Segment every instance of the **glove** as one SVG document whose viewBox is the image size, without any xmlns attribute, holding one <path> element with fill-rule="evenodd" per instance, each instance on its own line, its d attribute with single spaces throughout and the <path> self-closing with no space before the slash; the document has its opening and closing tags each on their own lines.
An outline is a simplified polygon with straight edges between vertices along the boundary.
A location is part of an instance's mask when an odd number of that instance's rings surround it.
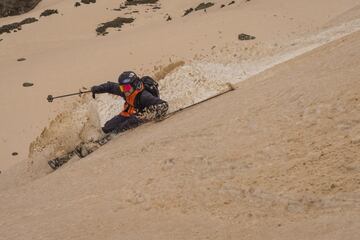
<svg viewBox="0 0 360 240">
<path fill-rule="evenodd" d="M 93 99 L 95 99 L 95 95 L 96 93 L 100 93 L 100 91 L 99 86 L 95 86 L 91 87 L 91 90 Z"/>
</svg>

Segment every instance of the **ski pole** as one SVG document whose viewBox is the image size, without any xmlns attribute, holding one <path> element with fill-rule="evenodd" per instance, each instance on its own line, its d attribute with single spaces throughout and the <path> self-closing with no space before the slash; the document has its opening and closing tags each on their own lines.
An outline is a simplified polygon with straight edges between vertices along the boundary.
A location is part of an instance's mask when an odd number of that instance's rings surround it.
<svg viewBox="0 0 360 240">
<path fill-rule="evenodd" d="M 208 101 L 214 98 L 216 98 L 227 93 L 236 89 L 231 83 L 226 83 L 226 84 L 228 87 L 228 89 L 224 90 L 224 91 L 214 95 L 206 99 L 202 100 L 198 102 L 187 106 L 176 110 L 177 111 L 171 112 L 167 115 L 170 116 L 174 115 L 174 114 L 184 110 L 200 104 L 204 102 Z"/>
<path fill-rule="evenodd" d="M 48 95 L 47 100 L 49 102 L 53 102 L 53 100 L 57 98 L 61 98 L 71 96 L 77 95 L 81 96 L 83 94 L 91 92 L 91 90 L 87 91 L 82 91 L 80 89 L 78 93 L 73 93 L 64 95 L 56 96 L 55 97 L 51 95 Z"/>
</svg>

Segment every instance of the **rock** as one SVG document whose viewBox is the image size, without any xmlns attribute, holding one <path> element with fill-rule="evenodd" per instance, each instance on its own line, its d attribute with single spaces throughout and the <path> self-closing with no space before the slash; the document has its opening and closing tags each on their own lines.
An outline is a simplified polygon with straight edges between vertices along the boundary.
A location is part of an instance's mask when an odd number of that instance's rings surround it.
<svg viewBox="0 0 360 240">
<path fill-rule="evenodd" d="M 34 84 L 29 82 L 25 82 L 24 84 L 23 82 L 23 87 L 30 87 L 34 85 Z"/>
<path fill-rule="evenodd" d="M 33 9 L 41 0 L 15 0 L 9 1 L 4 0 L 0 1 L 0 18 L 3 17 L 19 15 L 27 12 Z"/>
<path fill-rule="evenodd" d="M 125 5 L 132 5 L 147 4 L 154 4 L 158 2 L 158 0 L 127 0 L 125 3 Z"/>
<path fill-rule="evenodd" d="M 5 33 L 9 33 L 13 30 L 21 30 L 21 25 L 28 24 L 38 21 L 36 18 L 27 18 L 20 22 L 16 22 L 11 24 L 4 25 L 0 27 L 0 34 Z"/>
<path fill-rule="evenodd" d="M 242 33 L 240 35 L 239 33 L 238 39 L 242 41 L 247 40 L 252 40 L 256 38 L 256 37 Z"/>
<path fill-rule="evenodd" d="M 195 11 L 203 10 L 204 8 L 204 10 L 208 8 L 213 6 L 215 4 L 211 2 L 207 2 L 209 3 L 200 3 L 195 9 Z"/>
<path fill-rule="evenodd" d="M 81 5 L 81 3 L 79 2 L 77 2 L 73 5 L 76 7 L 82 6 Z"/>
<path fill-rule="evenodd" d="M 186 10 L 185 11 L 183 15 L 183 17 L 189 14 L 193 11 L 195 10 L 192 8 L 190 8 Z"/>
<path fill-rule="evenodd" d="M 16 60 L 20 62 L 21 61 L 25 61 L 27 59 L 25 58 L 20 58 Z"/>
<path fill-rule="evenodd" d="M 194 11 L 204 10 L 206 13 L 206 9 L 210 7 L 214 6 L 214 3 L 210 2 L 206 3 L 202 2 L 204 3 L 200 3 L 194 10 L 194 8 L 190 8 L 186 10 L 185 11 L 183 15 L 183 17 L 189 14 Z"/>
<path fill-rule="evenodd" d="M 235 1 L 233 1 L 228 4 L 229 5 L 231 5 L 235 3 Z"/>
<path fill-rule="evenodd" d="M 220 8 L 224 8 L 225 6 L 223 3 L 220 7 Z"/>
<path fill-rule="evenodd" d="M 17 156 L 19 154 L 17 152 L 13 152 L 12 155 L 13 156 Z"/>
<path fill-rule="evenodd" d="M 54 9 L 48 9 L 44 11 L 40 14 L 40 18 L 41 17 L 49 16 L 54 14 L 58 14 L 58 10 Z"/>
<path fill-rule="evenodd" d="M 4 40 L 2 39 L 0 39 L 0 42 Z"/>
<path fill-rule="evenodd" d="M 29 24 L 35 22 L 37 22 L 39 20 L 35 18 L 27 18 L 20 22 L 20 25 Z"/>
<path fill-rule="evenodd" d="M 172 19 L 170 15 L 169 14 L 166 20 L 167 21 L 171 21 Z"/>
<path fill-rule="evenodd" d="M 89 153 L 87 149 L 85 149 L 87 148 L 83 146 L 82 148 L 81 146 L 81 152 L 80 150 L 81 156 L 81 157 L 85 157 L 85 156 L 89 155 Z"/>
<path fill-rule="evenodd" d="M 111 21 L 104 23 L 101 24 L 96 30 L 97 34 L 100 35 L 105 35 L 109 33 L 105 31 L 108 29 L 106 28 L 121 28 L 123 24 L 127 23 L 131 23 L 136 19 L 132 18 L 125 18 L 119 17 Z"/>
<path fill-rule="evenodd" d="M 85 4 L 96 3 L 96 0 L 81 0 L 81 3 Z"/>
</svg>

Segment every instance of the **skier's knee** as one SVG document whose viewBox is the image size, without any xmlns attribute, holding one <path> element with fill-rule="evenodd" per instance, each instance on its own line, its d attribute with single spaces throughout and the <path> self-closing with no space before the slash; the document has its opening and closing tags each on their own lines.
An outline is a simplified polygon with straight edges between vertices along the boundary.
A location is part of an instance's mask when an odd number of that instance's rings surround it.
<svg viewBox="0 0 360 240">
<path fill-rule="evenodd" d="M 114 125 L 108 122 L 106 122 L 104 126 L 103 128 L 102 126 L 102 131 L 106 134 L 111 132 L 115 129 Z"/>
</svg>

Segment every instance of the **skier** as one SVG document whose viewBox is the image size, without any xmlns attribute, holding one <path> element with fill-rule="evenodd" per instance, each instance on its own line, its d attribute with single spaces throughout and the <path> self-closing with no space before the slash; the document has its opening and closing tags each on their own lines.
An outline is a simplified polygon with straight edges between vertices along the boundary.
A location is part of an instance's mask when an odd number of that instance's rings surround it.
<svg viewBox="0 0 360 240">
<path fill-rule="evenodd" d="M 147 76 L 140 78 L 132 71 L 125 71 L 118 77 L 118 83 L 113 82 L 109 82 L 90 88 L 94 99 L 96 94 L 105 93 L 115 94 L 122 97 L 125 101 L 122 112 L 106 122 L 102 129 L 104 133 L 117 133 L 122 132 L 128 129 L 136 127 L 147 120 L 159 120 L 165 117 L 168 107 L 168 103 L 160 98 L 158 89 L 158 85 L 151 77 Z"/>
<path fill-rule="evenodd" d="M 99 147 L 109 141 L 112 137 L 107 133 L 119 133 L 138 126 L 143 123 L 150 120 L 160 120 L 164 118 L 168 109 L 168 103 L 165 101 L 160 99 L 158 85 L 151 77 L 147 76 L 140 78 L 132 71 L 126 71 L 121 74 L 118 79 L 118 83 L 113 82 L 109 82 L 90 88 L 94 99 L 96 94 L 105 93 L 115 94 L 122 97 L 125 101 L 122 112 L 106 122 L 102 129 L 106 136 L 102 139 L 86 144 L 87 143 L 82 143 L 75 148 L 75 150 L 63 156 L 47 161 L 50 167 L 55 170 L 70 160 L 75 154 L 82 158 L 94 151 Z M 50 103 L 55 98 L 49 95 L 48 100 Z"/>
</svg>

